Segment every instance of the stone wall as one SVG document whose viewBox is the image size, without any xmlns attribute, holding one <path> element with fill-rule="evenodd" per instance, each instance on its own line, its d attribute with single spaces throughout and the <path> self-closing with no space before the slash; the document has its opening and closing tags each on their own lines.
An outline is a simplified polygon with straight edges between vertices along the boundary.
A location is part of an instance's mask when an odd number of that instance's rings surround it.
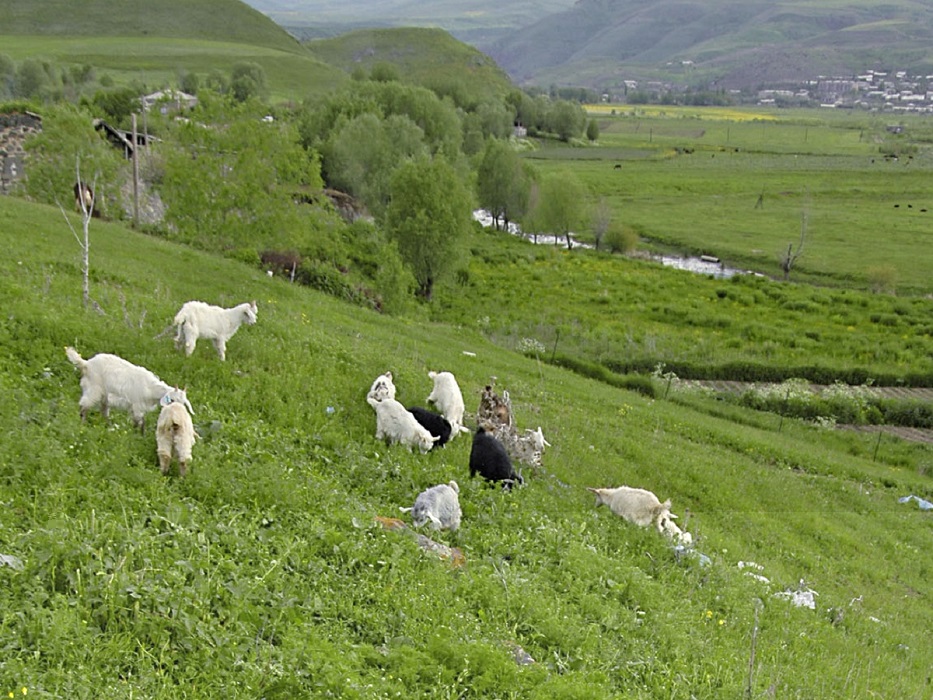
<svg viewBox="0 0 933 700">
<path fill-rule="evenodd" d="M 26 157 L 24 145 L 27 138 L 41 131 L 42 125 L 40 116 L 29 112 L 18 113 L 0 114 L 0 194 L 8 194 L 21 178 L 24 172 Z"/>
</svg>

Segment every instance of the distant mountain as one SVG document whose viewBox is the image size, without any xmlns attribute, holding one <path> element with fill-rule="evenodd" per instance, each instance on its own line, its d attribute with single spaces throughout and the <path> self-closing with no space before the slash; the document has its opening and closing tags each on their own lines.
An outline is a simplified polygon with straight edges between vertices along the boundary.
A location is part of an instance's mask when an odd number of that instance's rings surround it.
<svg viewBox="0 0 933 700">
<path fill-rule="evenodd" d="M 574 0 L 429 0 L 348 0 L 338 3 L 327 0 L 245 0 L 251 5 L 300 38 L 333 36 L 353 29 L 409 26 L 443 28 L 459 39 L 475 45 L 492 42 L 520 28 L 528 26 L 544 17 L 572 6 Z"/>
<path fill-rule="evenodd" d="M 398 25 L 439 26 L 488 54 L 519 84 L 545 86 L 580 86 L 617 90 L 629 79 L 667 81 L 699 87 L 751 88 L 797 82 L 823 75 L 851 75 L 864 70 L 907 70 L 915 74 L 933 73 L 933 3 L 928 0 L 845 0 L 821 2 L 794 0 L 581 0 L 572 4 L 566 0 L 501 2 L 441 0 L 430 2 L 406 0 L 347 0 L 342 5 L 316 0 L 249 0 L 250 4 L 286 27 L 324 28 Z"/>
<path fill-rule="evenodd" d="M 545 18 L 505 39 L 483 47 L 518 83 L 573 85 L 617 89 L 625 79 L 660 79 L 701 86 L 714 85 L 731 89 L 804 80 L 822 75 L 852 74 L 869 68 L 931 72 L 933 60 L 930 48 L 933 37 L 933 2 L 904 0 L 881 3 L 871 0 L 829 3 L 788 0 L 580 0 L 572 8 Z"/>
</svg>

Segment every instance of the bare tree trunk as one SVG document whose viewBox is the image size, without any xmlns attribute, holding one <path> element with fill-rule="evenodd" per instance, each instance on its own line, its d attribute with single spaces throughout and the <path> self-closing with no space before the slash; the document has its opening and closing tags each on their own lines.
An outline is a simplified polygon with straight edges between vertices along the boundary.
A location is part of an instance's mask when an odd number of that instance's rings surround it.
<svg viewBox="0 0 933 700">
<path fill-rule="evenodd" d="M 104 313 L 102 309 L 90 296 L 89 287 L 89 228 L 96 201 L 96 193 L 97 181 L 96 176 L 92 186 L 88 188 L 81 177 L 79 156 L 76 160 L 76 190 L 78 194 L 76 198 L 80 206 L 82 217 L 83 239 L 76 232 L 62 206 L 59 201 L 59 207 L 68 225 L 81 248 L 82 258 L 82 299 L 85 309 L 91 306 L 100 313 Z M 89 196 L 86 196 L 85 192 L 89 192 Z"/>
</svg>

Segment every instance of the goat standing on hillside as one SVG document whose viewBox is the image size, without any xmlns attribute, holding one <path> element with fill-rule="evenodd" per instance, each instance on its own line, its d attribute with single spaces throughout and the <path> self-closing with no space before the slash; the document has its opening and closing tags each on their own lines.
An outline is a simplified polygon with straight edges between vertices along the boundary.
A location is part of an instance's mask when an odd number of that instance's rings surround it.
<svg viewBox="0 0 933 700">
<path fill-rule="evenodd" d="M 173 451 L 178 460 L 180 477 L 185 477 L 192 450 L 195 440 L 199 437 L 195 430 L 189 413 L 184 404 L 173 400 L 169 396 L 162 400 L 162 406 L 158 420 L 156 432 L 157 450 L 161 473 L 166 476 L 171 466 Z"/>
<path fill-rule="evenodd" d="M 182 403 L 193 413 L 184 390 L 168 385 L 147 369 L 133 364 L 116 355 L 100 353 L 86 360 L 72 347 L 65 347 L 67 358 L 81 371 L 82 396 L 79 402 L 81 419 L 85 420 L 89 411 L 97 406 L 105 418 L 109 418 L 109 408 L 114 407 L 130 411 L 134 424 L 143 432 L 145 415 L 163 401 L 172 401 Z"/>
<path fill-rule="evenodd" d="M 194 350 L 198 339 L 202 337 L 212 339 L 221 361 L 225 360 L 226 343 L 237 331 L 241 324 L 254 325 L 257 319 L 257 306 L 256 301 L 241 304 L 229 309 L 211 305 L 200 301 L 189 301 L 184 304 L 174 318 L 176 330 L 175 346 L 180 349 L 184 345 L 186 356 L 190 356 Z"/>
</svg>

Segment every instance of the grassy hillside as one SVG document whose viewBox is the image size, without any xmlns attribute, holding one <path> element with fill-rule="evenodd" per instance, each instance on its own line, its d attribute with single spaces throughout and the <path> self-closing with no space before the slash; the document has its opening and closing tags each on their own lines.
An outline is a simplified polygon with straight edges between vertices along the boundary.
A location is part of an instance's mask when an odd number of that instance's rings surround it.
<svg viewBox="0 0 933 700">
<path fill-rule="evenodd" d="M 28 58 L 36 58 L 66 65 L 92 65 L 99 75 L 110 75 L 117 84 L 140 83 L 153 88 L 176 83 L 179 75 L 188 72 L 206 75 L 216 69 L 228 75 L 233 65 L 240 62 L 256 62 L 264 68 L 272 98 L 299 100 L 310 94 L 332 89 L 347 78 L 342 71 L 314 59 L 297 41 L 264 15 L 237 0 L 212 0 L 208 2 L 190 3 L 168 0 L 146 3 L 121 4 L 116 12 L 113 4 L 94 0 L 82 3 L 80 13 L 70 3 L 58 2 L 33 3 L 20 0 L 0 0 L 0 16 L 12 18 L 0 24 L 3 53 L 18 61 Z"/>
<path fill-rule="evenodd" d="M 95 0 L 86 0 L 78 6 L 65 0 L 44 0 L 40 3 L 23 0 L 0 0 L 0 14 L 4 19 L 1 32 L 6 35 L 71 37 L 83 36 L 137 38 L 141 39 L 155 37 L 250 44 L 287 52 L 301 52 L 297 42 L 280 27 L 256 10 L 238 0 L 205 0 L 195 3 L 178 0 L 159 0 L 155 2 L 123 2 L 117 8 L 111 3 Z"/>
<path fill-rule="evenodd" d="M 77 244 L 56 210 L 0 197 L 0 300 L 0 384 L 5 392 L 0 439 L 0 691 L 37 697 L 296 697 L 635 698 L 764 696 L 926 698 L 931 680 L 926 643 L 932 620 L 926 548 L 933 526 L 928 515 L 897 497 L 933 494 L 930 449 L 868 438 L 822 430 L 705 401 L 650 400 L 553 368 L 487 343 L 471 326 L 434 325 L 377 316 L 244 267 L 105 223 L 92 223 L 91 292 L 105 315 L 81 308 Z M 374 440 L 374 416 L 362 398 L 374 376 L 391 368 L 403 402 L 420 404 L 429 391 L 428 369 L 453 370 L 472 412 L 482 387 L 495 375 L 498 389 L 510 391 L 518 427 L 542 427 L 551 444 L 541 470 L 524 470 L 528 485 L 509 494 L 469 480 L 467 436 L 435 454 L 414 455 Z M 85 354 L 113 351 L 187 388 L 201 435 L 187 480 L 159 476 L 151 426 L 140 436 L 125 417 L 77 419 L 78 377 L 61 350 L 68 343 Z M 423 488 L 454 478 L 461 483 L 462 529 L 435 537 L 462 549 L 467 563 L 458 569 L 422 551 L 411 537 L 377 527 L 374 516 L 393 516 Z M 260 320 L 231 339 L 225 364 L 203 345 L 186 360 L 162 333 L 180 304 L 192 297 L 226 305 L 255 298 Z M 697 540 L 696 554 L 679 557 L 662 537 L 595 509 L 585 486 L 642 485 L 668 498 Z M 818 593 L 813 611 L 773 595 L 802 583 Z M 738 562 L 756 562 L 769 583 L 749 577 Z M 522 666 L 513 659 L 518 646 L 536 661 Z M 518 275 L 507 285 L 528 289 Z"/>
<path fill-rule="evenodd" d="M 908 70 L 922 75 L 932 64 L 928 46 L 933 30 L 933 12 L 928 4 L 913 2 L 877 3 L 861 1 L 837 3 L 753 2 L 722 0 L 683 3 L 664 0 L 583 0 L 565 11 L 543 17 L 539 22 L 483 48 L 519 83 L 619 86 L 622 79 L 672 79 L 681 84 L 707 84 L 714 79 L 719 87 L 753 88 L 763 83 L 811 79 L 819 75 L 853 74 L 870 67 Z M 689 68 L 682 68 L 682 61 L 690 61 Z"/>
<path fill-rule="evenodd" d="M 327 64 L 340 67 L 349 74 L 359 67 L 368 73 L 375 64 L 386 63 L 396 67 L 400 76 L 407 81 L 422 85 L 438 85 L 461 84 L 467 95 L 501 97 L 512 87 L 511 81 L 489 58 L 475 49 L 454 39 L 444 30 L 421 28 L 401 28 L 356 31 L 331 39 L 311 41 L 306 44 L 312 54 Z"/>
</svg>

